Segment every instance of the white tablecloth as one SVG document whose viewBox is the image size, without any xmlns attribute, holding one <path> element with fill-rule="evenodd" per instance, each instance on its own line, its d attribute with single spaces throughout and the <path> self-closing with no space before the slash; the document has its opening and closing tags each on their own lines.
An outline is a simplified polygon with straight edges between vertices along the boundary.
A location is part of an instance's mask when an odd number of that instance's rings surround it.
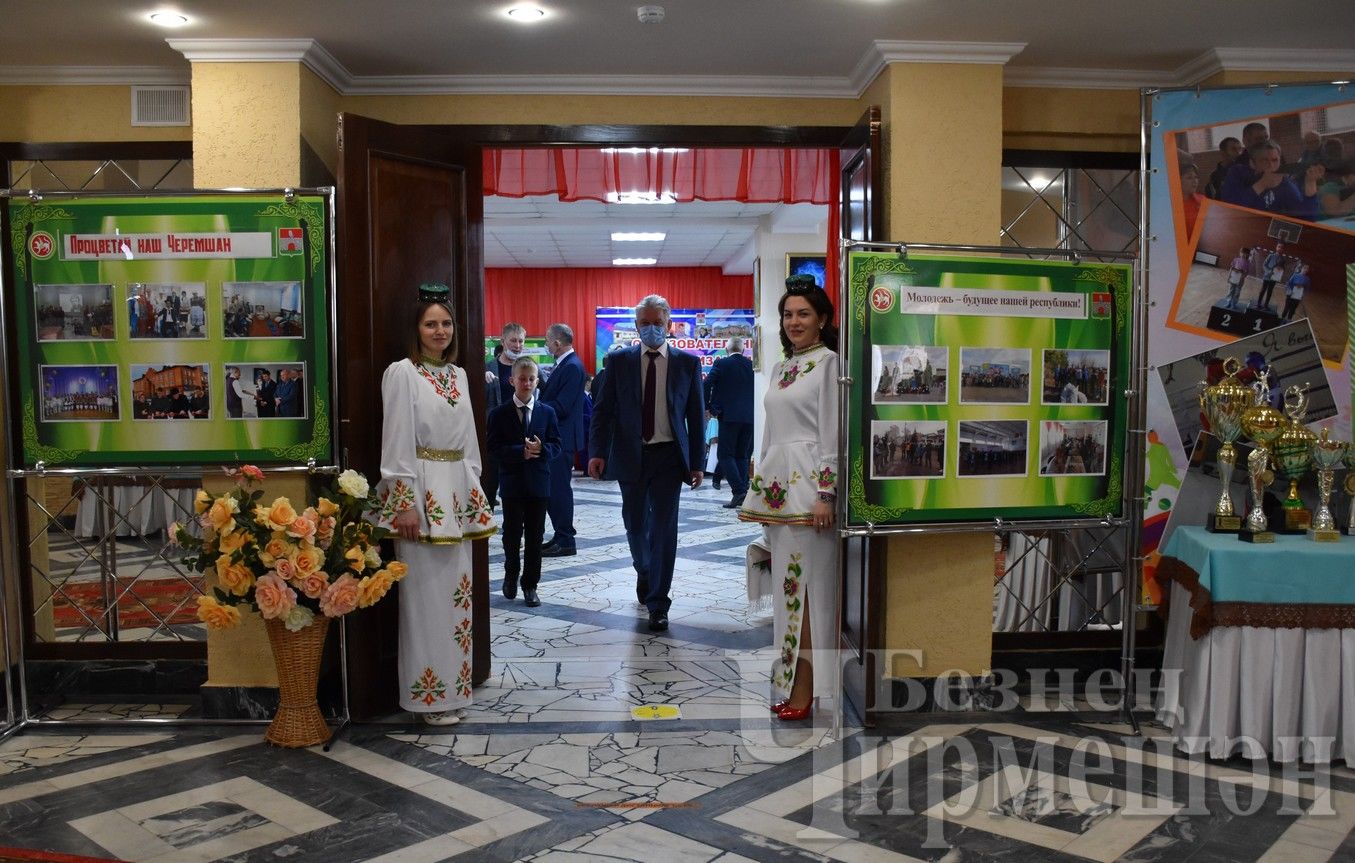
<svg viewBox="0 0 1355 863">
<path fill-rule="evenodd" d="M 1250 758 L 1270 757 L 1279 762 L 1327 763 L 1340 758 L 1355 766 L 1355 629 L 1317 629 L 1249 627 L 1214 627 L 1198 639 L 1190 638 L 1190 594 L 1174 581 L 1163 662 L 1164 682 L 1158 705 L 1158 718 L 1170 729 L 1178 749 L 1222 759 L 1238 753 Z"/>
</svg>

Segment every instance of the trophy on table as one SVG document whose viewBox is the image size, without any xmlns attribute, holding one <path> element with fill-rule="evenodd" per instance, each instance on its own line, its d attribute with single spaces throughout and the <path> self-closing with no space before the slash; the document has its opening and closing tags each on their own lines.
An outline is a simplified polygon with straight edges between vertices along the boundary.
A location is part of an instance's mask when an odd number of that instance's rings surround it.
<svg viewBox="0 0 1355 863">
<path fill-rule="evenodd" d="M 1206 529 L 1212 533 L 1236 533 L 1242 526 L 1242 518 L 1236 514 L 1230 492 L 1231 478 L 1235 468 L 1235 450 L 1233 444 L 1242 434 L 1242 416 L 1256 399 L 1253 390 L 1239 382 L 1236 376 L 1242 365 L 1235 357 L 1228 357 L 1223 364 L 1224 378 L 1212 386 L 1203 381 L 1199 401 L 1210 426 L 1210 432 L 1223 443 L 1217 454 L 1217 466 L 1221 482 L 1221 492 L 1213 511 L 1209 514 Z"/>
<path fill-rule="evenodd" d="M 1300 534 L 1306 532 L 1311 525 L 1312 513 L 1305 505 L 1298 492 L 1299 480 L 1313 467 L 1312 444 L 1317 436 L 1303 425 L 1307 404 L 1306 385 L 1289 385 L 1284 394 L 1285 411 L 1289 419 L 1287 426 L 1272 444 L 1273 458 L 1277 474 L 1290 483 L 1288 494 L 1282 504 L 1284 517 L 1281 532 L 1288 534 Z"/>
<path fill-rule="evenodd" d="M 1307 534 L 1312 541 L 1333 542 L 1339 541 L 1340 534 L 1336 529 L 1336 522 L 1330 507 L 1330 501 L 1334 485 L 1334 473 L 1349 456 L 1349 446 L 1344 442 L 1329 439 L 1329 430 L 1324 429 L 1320 437 L 1312 442 L 1311 447 L 1313 465 L 1317 471 L 1320 503 Z"/>
<path fill-rule="evenodd" d="M 1345 465 L 1348 470 L 1344 485 L 1347 495 L 1351 501 L 1350 511 L 1348 523 L 1342 530 L 1347 535 L 1355 535 L 1355 442 L 1347 446 L 1345 457 Z"/>
<path fill-rule="evenodd" d="M 1263 369 L 1259 375 L 1259 380 L 1253 384 L 1254 404 L 1244 412 L 1242 420 L 1243 432 L 1255 445 L 1247 460 L 1252 506 L 1238 535 L 1239 540 L 1255 543 L 1274 543 L 1277 535 L 1267 529 L 1268 523 L 1263 508 L 1264 491 L 1274 479 L 1274 473 L 1269 469 L 1270 455 L 1269 447 L 1288 427 L 1287 417 L 1269 404 L 1269 369 Z"/>
</svg>

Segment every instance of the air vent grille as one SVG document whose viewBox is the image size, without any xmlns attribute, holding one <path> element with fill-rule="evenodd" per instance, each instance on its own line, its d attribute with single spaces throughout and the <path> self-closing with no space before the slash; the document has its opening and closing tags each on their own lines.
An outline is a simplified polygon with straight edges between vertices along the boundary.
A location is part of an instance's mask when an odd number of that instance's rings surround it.
<svg viewBox="0 0 1355 863">
<path fill-rule="evenodd" d="M 186 86 L 132 86 L 132 126 L 190 126 L 190 88 Z"/>
</svg>

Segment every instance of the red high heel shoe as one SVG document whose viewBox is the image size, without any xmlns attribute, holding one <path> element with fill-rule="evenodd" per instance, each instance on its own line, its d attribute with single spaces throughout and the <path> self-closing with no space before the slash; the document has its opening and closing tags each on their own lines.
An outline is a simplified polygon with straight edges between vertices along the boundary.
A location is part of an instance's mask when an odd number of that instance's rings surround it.
<svg viewBox="0 0 1355 863">
<path fill-rule="evenodd" d="M 770 705 L 770 711 L 773 713 L 777 713 L 789 706 L 789 699 L 787 699 Z"/>
<path fill-rule="evenodd" d="M 802 708 L 795 708 L 788 705 L 777 712 L 777 717 L 783 721 L 799 721 L 807 719 L 812 715 L 814 704 L 812 699 L 807 705 Z"/>
</svg>

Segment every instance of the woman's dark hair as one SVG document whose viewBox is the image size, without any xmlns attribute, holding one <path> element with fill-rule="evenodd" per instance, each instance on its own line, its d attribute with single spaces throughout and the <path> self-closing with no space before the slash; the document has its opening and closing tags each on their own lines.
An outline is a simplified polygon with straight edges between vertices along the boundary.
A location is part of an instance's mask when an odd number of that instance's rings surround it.
<svg viewBox="0 0 1355 863">
<path fill-rule="evenodd" d="M 414 364 L 419 364 L 420 358 L 424 356 L 420 336 L 420 328 L 423 316 L 430 307 L 437 306 L 444 310 L 453 322 L 453 328 L 452 337 L 441 358 L 445 362 L 454 362 L 458 359 L 459 329 L 456 324 L 456 317 L 449 303 L 442 301 L 429 301 L 421 300 L 416 303 L 413 318 L 413 333 L 409 347 L 409 357 Z"/>
<path fill-rule="evenodd" d="M 779 335 L 785 357 L 790 357 L 793 352 L 793 347 L 780 320 L 783 316 L 787 300 L 792 297 L 803 297 L 818 315 L 827 317 L 820 334 L 820 340 L 831 350 L 838 351 L 838 329 L 833 322 L 834 314 L 834 307 L 824 291 L 810 275 L 796 275 L 786 279 L 786 291 L 778 302 Z"/>
</svg>

